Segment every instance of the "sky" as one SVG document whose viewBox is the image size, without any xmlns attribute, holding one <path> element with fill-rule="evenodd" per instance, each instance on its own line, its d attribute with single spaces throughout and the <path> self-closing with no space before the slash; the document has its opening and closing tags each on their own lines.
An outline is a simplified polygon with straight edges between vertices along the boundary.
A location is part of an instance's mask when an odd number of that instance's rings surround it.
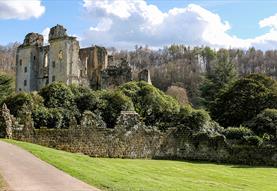
<svg viewBox="0 0 277 191">
<path fill-rule="evenodd" d="M 0 44 L 5 45 L 11 42 L 22 42 L 26 34 L 30 32 L 35 32 L 43 34 L 46 42 L 49 29 L 57 24 L 60 24 L 67 28 L 68 35 L 77 36 L 82 47 L 89 46 L 94 44 L 123 49 L 132 49 L 136 45 L 147 45 L 154 48 L 158 48 L 171 44 L 183 44 L 193 46 L 210 46 L 216 48 L 241 48 L 246 49 L 253 46 L 254 48 L 265 50 L 277 48 L 277 0 L 213 0 L 176 0 L 0 0 Z"/>
</svg>

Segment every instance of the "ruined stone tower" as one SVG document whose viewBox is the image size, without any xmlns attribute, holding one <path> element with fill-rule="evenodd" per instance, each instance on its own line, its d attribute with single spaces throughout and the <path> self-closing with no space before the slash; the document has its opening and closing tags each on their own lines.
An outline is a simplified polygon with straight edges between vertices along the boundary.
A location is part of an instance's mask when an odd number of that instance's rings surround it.
<svg viewBox="0 0 277 191">
<path fill-rule="evenodd" d="M 113 88 L 127 82 L 132 80 L 132 72 L 128 63 L 125 59 L 117 60 L 113 60 L 111 55 L 108 60 L 108 51 L 103 47 L 97 46 L 93 46 L 85 48 L 80 48 L 78 40 L 75 37 L 67 35 L 66 30 L 62 25 L 56 25 L 50 29 L 48 44 L 44 46 L 44 40 L 42 35 L 37 33 L 30 33 L 26 35 L 23 44 L 20 45 L 17 50 L 16 61 L 16 92 L 24 91 L 28 92 L 38 90 L 51 83 L 57 81 L 63 82 L 69 85 L 73 83 L 90 87 L 94 89 L 107 88 Z"/>
<path fill-rule="evenodd" d="M 46 85 L 55 81 L 60 81 L 68 84 L 72 84 L 74 83 L 89 86 L 96 86 L 100 84 L 101 78 L 100 74 L 102 70 L 106 69 L 108 64 L 108 55 L 106 49 L 103 47 L 96 46 L 80 49 L 79 43 L 76 38 L 77 37 L 68 36 L 64 27 L 60 25 L 56 25 L 50 29 L 48 45 L 44 45 L 44 41 L 43 36 L 37 33 L 30 33 L 26 35 L 23 44 L 18 47 L 16 61 L 16 88 L 17 92 L 22 91 L 26 91 L 28 92 L 38 90 Z"/>
</svg>

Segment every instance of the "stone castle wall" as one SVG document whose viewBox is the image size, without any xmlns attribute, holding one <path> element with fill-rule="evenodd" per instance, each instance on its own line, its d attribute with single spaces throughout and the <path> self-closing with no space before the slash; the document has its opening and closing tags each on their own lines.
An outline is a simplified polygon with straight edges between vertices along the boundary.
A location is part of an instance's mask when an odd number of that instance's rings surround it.
<svg viewBox="0 0 277 191">
<path fill-rule="evenodd" d="M 277 147 L 269 144 L 258 146 L 251 146 L 235 144 L 230 144 L 223 135 L 214 136 L 210 136 L 206 134 L 201 134 L 195 135 L 189 131 L 183 131 L 177 128 L 171 128 L 164 133 L 152 127 L 148 127 L 143 124 L 135 113 L 123 112 L 119 118 L 116 127 L 112 129 L 105 128 L 94 123 L 86 121 L 79 127 L 72 127 L 68 129 L 36 129 L 31 131 L 13 130 L 13 139 L 26 141 L 50 147 L 72 152 L 80 152 L 95 157 L 110 157 L 133 158 L 168 159 L 211 161 L 221 163 L 229 163 L 253 165 L 258 165 L 277 166 Z"/>
<path fill-rule="evenodd" d="M 55 81 L 60 81 L 69 84 L 80 84 L 88 86 L 93 86 L 95 82 L 100 84 L 100 77 L 101 71 L 108 67 L 108 54 L 105 48 L 103 47 L 96 46 L 80 49 L 79 43 L 76 37 L 68 36 L 64 27 L 60 25 L 51 28 L 49 35 L 49 44 L 44 46 L 43 36 L 36 33 L 30 33 L 25 36 L 24 43 L 19 46 L 17 50 L 16 61 L 16 92 L 25 91 L 27 92 L 39 90 L 46 85 Z"/>
</svg>

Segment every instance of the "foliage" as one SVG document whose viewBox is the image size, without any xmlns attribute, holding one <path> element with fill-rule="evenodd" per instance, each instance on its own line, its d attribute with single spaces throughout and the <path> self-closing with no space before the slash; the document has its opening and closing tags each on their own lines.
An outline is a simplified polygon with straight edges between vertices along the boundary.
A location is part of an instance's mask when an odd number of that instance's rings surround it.
<svg viewBox="0 0 277 191">
<path fill-rule="evenodd" d="M 249 129 L 245 127 L 241 127 L 243 126 L 239 127 L 229 127 L 223 131 L 223 134 L 227 137 L 225 138 L 230 139 L 243 140 L 244 138 L 244 137 L 248 136 L 252 136 L 253 134 L 253 132 Z"/>
<path fill-rule="evenodd" d="M 185 106 L 181 107 L 180 112 L 175 116 L 174 121 L 179 128 L 183 128 L 188 129 L 195 131 L 200 131 L 200 129 L 204 127 L 205 124 L 211 120 L 209 114 L 205 111 L 201 109 L 196 110 L 191 107 L 187 105 L 188 106 Z"/>
<path fill-rule="evenodd" d="M 170 96 L 165 95 L 164 93 L 153 86 L 143 81 L 138 82 L 130 82 L 122 85 L 119 89 L 127 96 L 131 99 L 134 105 L 135 110 L 143 117 L 146 124 L 149 125 L 158 125 L 159 123 L 163 123 L 171 121 L 172 115 L 178 113 L 180 106 L 176 100 Z"/>
<path fill-rule="evenodd" d="M 260 136 L 264 136 L 266 134 L 273 138 L 277 138 L 277 109 L 266 109 L 245 124 L 251 129 L 258 135 Z"/>
<path fill-rule="evenodd" d="M 253 146 L 259 146 L 263 144 L 263 140 L 262 138 L 258 136 L 253 136 L 253 135 L 251 136 L 246 136 L 244 137 L 246 144 Z"/>
<path fill-rule="evenodd" d="M 93 112 L 101 107 L 101 101 L 99 97 L 99 93 L 98 93 L 94 91 L 90 91 L 92 92 L 85 93 L 82 95 L 75 98 L 75 100 L 77 107 L 82 114 L 86 109 Z"/>
<path fill-rule="evenodd" d="M 47 86 L 46 86 L 39 91 L 39 93 L 44 99 L 44 103 L 46 107 L 51 108 L 55 108 L 59 107 L 63 108 L 70 109 L 73 107 L 74 107 L 74 95 L 71 90 L 66 84 L 59 82 L 54 82 Z"/>
<path fill-rule="evenodd" d="M 34 122 L 34 126 L 35 128 L 46 127 L 48 126 L 48 122 L 49 114 L 48 109 L 44 107 L 40 107 L 36 109 L 32 112 L 32 117 Z"/>
<path fill-rule="evenodd" d="M 20 92 L 22 93 L 15 94 L 5 99 L 4 101 L 9 109 L 10 109 L 11 114 L 15 116 L 16 117 L 18 117 L 20 113 L 23 108 L 27 109 L 30 111 L 34 110 L 37 107 L 43 105 L 43 98 L 37 94 L 36 93 L 32 93 Z"/>
<path fill-rule="evenodd" d="M 79 97 L 85 94 L 89 94 L 91 91 L 91 89 L 89 87 L 81 86 L 77 84 L 72 84 L 68 85 L 68 86 L 72 92 L 75 97 Z"/>
<path fill-rule="evenodd" d="M 33 111 L 32 116 L 34 123 L 34 127 L 37 128 L 45 127 L 50 128 L 61 128 L 62 124 L 63 118 L 62 114 L 60 110 L 56 108 L 52 108 L 41 107 L 37 108 Z"/>
<path fill-rule="evenodd" d="M 99 92 L 99 96 L 101 104 L 99 107 L 99 110 L 103 119 L 107 124 L 108 129 L 109 128 L 113 128 L 115 126 L 116 122 L 117 119 L 120 114 L 121 111 L 132 110 L 133 110 L 133 104 L 130 98 L 125 95 L 120 91 L 102 90 L 103 91 Z"/>
<path fill-rule="evenodd" d="M 1 104 L 3 100 L 9 96 L 14 92 L 14 78 L 9 75 L 2 73 L 0 73 L 0 102 Z"/>
<path fill-rule="evenodd" d="M 180 104 L 182 105 L 187 104 L 189 103 L 187 93 L 185 89 L 181 87 L 175 86 L 171 86 L 167 89 L 166 94 L 175 98 L 179 103 Z"/>
<path fill-rule="evenodd" d="M 201 86 L 201 95 L 203 99 L 203 104 L 207 107 L 209 108 L 210 106 L 215 100 L 218 94 L 231 83 L 236 80 L 238 75 L 237 72 L 236 68 L 229 56 L 227 50 L 221 49 L 221 50 L 217 52 L 217 59 L 214 61 L 213 66 L 209 71 L 208 69 L 205 78 L 202 85 Z"/>
<path fill-rule="evenodd" d="M 272 100 L 272 95 L 277 95 L 277 89 L 275 89 L 275 81 L 265 76 L 254 74 L 256 75 L 251 75 L 236 81 L 230 87 L 220 94 L 211 108 L 211 114 L 213 118 L 223 126 L 238 126 L 244 122 L 248 121 L 259 113 L 266 108 L 272 108 L 276 105 L 277 99 Z M 267 85 L 272 84 L 274 85 Z"/>
</svg>

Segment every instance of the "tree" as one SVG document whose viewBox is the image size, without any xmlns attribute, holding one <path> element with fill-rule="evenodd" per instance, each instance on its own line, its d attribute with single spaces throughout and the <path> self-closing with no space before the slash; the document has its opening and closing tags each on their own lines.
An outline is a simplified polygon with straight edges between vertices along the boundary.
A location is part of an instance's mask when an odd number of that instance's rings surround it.
<svg viewBox="0 0 277 191">
<path fill-rule="evenodd" d="M 187 93 L 185 89 L 181 87 L 175 86 L 171 86 L 167 89 L 166 94 L 171 96 L 175 98 L 179 103 L 180 104 L 182 105 L 187 104 L 189 103 Z"/>
<path fill-rule="evenodd" d="M 2 102 L 2 101 L 13 93 L 14 93 L 14 81 L 13 77 L 10 76 L 5 74 L 0 74 L 0 102 Z"/>
<path fill-rule="evenodd" d="M 212 117 L 224 127 L 231 126 L 238 126 L 243 123 L 251 119 L 263 110 L 267 108 L 272 108 L 276 107 L 277 103 L 277 99 L 271 100 L 272 96 L 276 96 L 277 94 L 276 84 L 277 82 L 270 78 L 262 75 L 257 74 L 253 74 L 239 80 L 235 82 L 228 88 L 222 92 L 211 106 L 211 113 Z"/>
<path fill-rule="evenodd" d="M 264 137 L 265 133 L 268 136 L 276 139 L 277 137 L 277 109 L 266 109 L 260 113 L 252 119 L 246 123 L 246 127 L 247 126 L 251 129 L 258 135 L 262 137 Z"/>
<path fill-rule="evenodd" d="M 237 79 L 237 71 L 235 66 L 230 59 L 227 50 L 220 50 L 217 54 L 217 59 L 213 65 L 214 65 L 211 69 L 207 71 L 205 78 L 202 85 L 201 86 L 201 96 L 203 100 L 203 104 L 208 108 L 209 108 L 211 104 L 215 101 L 215 99 L 219 93 L 231 83 Z"/>
<path fill-rule="evenodd" d="M 46 86 L 39 91 L 39 93 L 44 99 L 44 103 L 46 107 L 51 108 L 55 108 L 59 107 L 63 108 L 72 109 L 74 106 L 75 108 L 74 101 L 74 95 L 71 90 L 70 87 L 63 83 L 59 82 L 56 82 Z"/>
</svg>

